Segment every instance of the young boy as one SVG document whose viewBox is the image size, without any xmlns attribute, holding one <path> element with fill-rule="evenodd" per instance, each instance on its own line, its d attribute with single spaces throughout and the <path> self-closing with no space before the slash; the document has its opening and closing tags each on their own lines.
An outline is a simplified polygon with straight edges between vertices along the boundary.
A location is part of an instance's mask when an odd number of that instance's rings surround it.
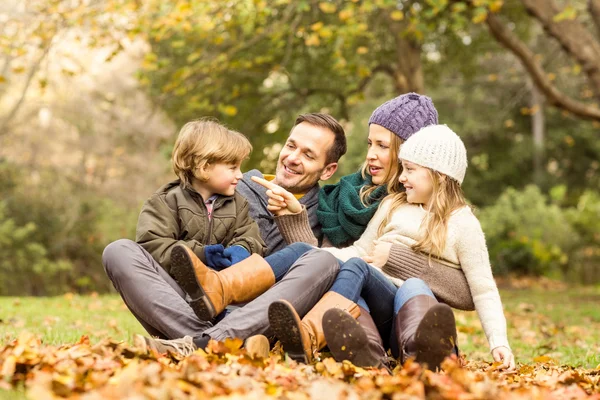
<svg viewBox="0 0 600 400">
<path fill-rule="evenodd" d="M 265 250 L 265 245 L 260 236 L 258 225 L 249 217 L 247 200 L 234 190 L 242 175 L 240 168 L 241 163 L 251 152 L 252 146 L 245 136 L 211 120 L 197 120 L 185 124 L 179 133 L 172 155 L 173 169 L 179 179 L 163 186 L 145 202 L 139 217 L 136 234 L 137 242 L 146 249 L 192 298 L 191 306 L 198 315 L 202 301 L 195 301 L 205 293 L 198 293 L 198 286 L 194 278 L 178 272 L 171 263 L 173 250 L 194 259 L 198 258 L 205 264 L 214 269 L 222 269 L 236 263 L 247 266 L 244 270 L 252 271 L 253 282 L 245 282 L 243 272 L 238 266 L 236 274 L 228 274 L 226 269 L 219 273 L 229 286 L 215 281 L 215 288 L 219 296 L 234 297 L 233 303 L 246 301 L 247 296 L 257 297 L 253 290 L 264 291 L 275 282 L 268 265 L 265 270 L 261 256 Z M 255 263 L 255 257 L 261 260 Z M 231 290 L 238 292 L 232 295 Z"/>
</svg>

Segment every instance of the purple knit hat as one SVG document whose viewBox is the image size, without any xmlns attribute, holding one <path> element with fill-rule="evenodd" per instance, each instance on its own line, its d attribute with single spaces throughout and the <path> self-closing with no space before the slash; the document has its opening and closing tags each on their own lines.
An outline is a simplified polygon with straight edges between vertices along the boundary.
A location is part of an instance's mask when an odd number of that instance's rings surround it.
<svg viewBox="0 0 600 400">
<path fill-rule="evenodd" d="M 372 114 L 369 120 L 369 124 L 376 124 L 384 127 L 406 141 L 412 135 L 421 129 L 429 125 L 438 124 L 438 115 L 431 98 L 415 93 L 407 93 L 386 102 L 377 108 Z"/>
</svg>

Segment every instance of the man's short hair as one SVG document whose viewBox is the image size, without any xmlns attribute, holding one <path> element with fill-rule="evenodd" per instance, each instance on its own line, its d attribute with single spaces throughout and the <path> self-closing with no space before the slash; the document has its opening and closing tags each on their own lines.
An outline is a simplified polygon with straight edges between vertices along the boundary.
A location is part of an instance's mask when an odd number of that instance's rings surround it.
<svg viewBox="0 0 600 400">
<path fill-rule="evenodd" d="M 327 154 L 326 164 L 337 162 L 347 151 L 347 143 L 344 129 L 338 121 L 330 115 L 319 113 L 300 114 L 296 120 L 294 126 L 301 124 L 300 123 L 305 122 L 311 125 L 324 128 L 330 130 L 334 135 L 334 142 L 328 151 Z"/>
</svg>

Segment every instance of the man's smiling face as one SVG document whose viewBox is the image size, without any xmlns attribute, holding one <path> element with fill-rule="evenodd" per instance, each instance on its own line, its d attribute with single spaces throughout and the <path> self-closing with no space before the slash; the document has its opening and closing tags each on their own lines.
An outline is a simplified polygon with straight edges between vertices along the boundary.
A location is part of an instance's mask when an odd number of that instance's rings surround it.
<svg viewBox="0 0 600 400">
<path fill-rule="evenodd" d="M 315 126 L 303 121 L 293 128 L 279 156 L 274 183 L 293 193 L 304 193 L 312 187 L 321 179 L 327 179 L 336 169 L 337 163 L 327 163 L 327 153 L 333 145 L 335 137 L 333 132 L 323 127 Z"/>
</svg>

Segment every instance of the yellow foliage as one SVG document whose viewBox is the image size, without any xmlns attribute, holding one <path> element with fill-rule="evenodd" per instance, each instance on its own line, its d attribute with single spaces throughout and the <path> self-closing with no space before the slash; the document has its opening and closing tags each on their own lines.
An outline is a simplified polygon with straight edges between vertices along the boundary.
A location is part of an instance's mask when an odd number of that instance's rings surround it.
<svg viewBox="0 0 600 400">
<path fill-rule="evenodd" d="M 404 19 L 404 13 L 400 10 L 394 10 L 390 15 L 391 19 L 396 21 L 400 21 Z"/>
<path fill-rule="evenodd" d="M 310 26 L 311 30 L 315 31 L 319 31 L 324 25 L 323 22 L 319 22 L 315 23 Z"/>
<path fill-rule="evenodd" d="M 512 128 L 514 125 L 514 121 L 511 119 L 509 119 L 504 122 L 504 126 L 507 128 Z"/>
<path fill-rule="evenodd" d="M 361 46 L 357 48 L 356 53 L 362 55 L 368 53 L 368 48 L 364 46 Z"/>
<path fill-rule="evenodd" d="M 503 5 L 503 1 L 501 0 L 496 0 L 498 1 L 493 1 L 489 6 L 489 10 L 494 13 L 495 13 L 499 12 Z"/>
<path fill-rule="evenodd" d="M 349 19 L 353 16 L 353 11 L 350 9 L 347 9 L 340 11 L 338 15 L 340 19 L 340 20 L 345 21 Z"/>
<path fill-rule="evenodd" d="M 305 45 L 308 46 L 319 46 L 320 44 L 320 40 L 318 35 L 313 33 L 314 34 L 310 34 L 305 40 Z"/>
<path fill-rule="evenodd" d="M 358 69 L 358 74 L 362 79 L 371 75 L 371 70 L 368 68 L 364 66 L 360 66 Z"/>
<path fill-rule="evenodd" d="M 473 23 L 477 24 L 485 22 L 487 18 L 487 13 L 482 13 L 479 13 L 473 16 L 472 21 Z"/>
<path fill-rule="evenodd" d="M 236 107 L 231 105 L 229 105 L 224 107 L 223 106 L 222 112 L 223 110 L 223 113 L 229 116 L 234 116 L 236 115 L 238 111 Z"/>
<path fill-rule="evenodd" d="M 554 81 L 556 78 L 556 74 L 552 73 L 548 73 L 547 76 L 547 77 L 550 81 Z"/>
<path fill-rule="evenodd" d="M 319 36 L 324 39 L 331 38 L 329 37 L 333 36 L 333 32 L 330 28 L 326 27 L 319 31 Z"/>
<path fill-rule="evenodd" d="M 497 74 L 489 74 L 487 78 L 489 82 L 490 81 L 493 82 L 498 80 L 498 78 Z"/>
<path fill-rule="evenodd" d="M 575 141 L 573 137 L 569 135 L 568 135 L 564 137 L 564 141 L 569 147 L 573 147 L 575 143 Z"/>
<path fill-rule="evenodd" d="M 336 12 L 337 8 L 335 4 L 326 2 L 323 2 L 319 3 L 319 5 L 320 10 L 324 13 L 329 14 Z"/>
</svg>

